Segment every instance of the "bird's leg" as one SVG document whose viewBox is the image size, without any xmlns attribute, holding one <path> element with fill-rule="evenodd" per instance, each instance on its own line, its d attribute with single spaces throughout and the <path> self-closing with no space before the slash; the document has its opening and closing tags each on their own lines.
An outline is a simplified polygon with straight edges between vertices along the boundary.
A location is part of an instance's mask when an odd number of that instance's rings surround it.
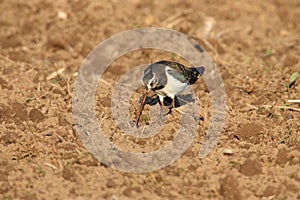
<svg viewBox="0 0 300 200">
<path fill-rule="evenodd" d="M 159 96 L 160 104 L 161 111 L 165 108 L 164 101 L 164 97 L 160 95 L 157 96 Z"/>
<path fill-rule="evenodd" d="M 175 95 L 171 95 L 173 96 L 170 96 L 172 100 L 172 108 L 175 108 Z"/>
<path fill-rule="evenodd" d="M 164 101 L 164 96 L 158 95 L 159 97 L 159 101 L 160 99 L 159 103 L 160 102 L 161 114 L 165 116 L 166 115 L 170 113 L 171 113 L 171 109 L 165 106 Z M 166 108 L 167 110 L 165 113 Z"/>
<path fill-rule="evenodd" d="M 175 99 L 172 99 L 172 107 L 175 108 Z"/>
</svg>

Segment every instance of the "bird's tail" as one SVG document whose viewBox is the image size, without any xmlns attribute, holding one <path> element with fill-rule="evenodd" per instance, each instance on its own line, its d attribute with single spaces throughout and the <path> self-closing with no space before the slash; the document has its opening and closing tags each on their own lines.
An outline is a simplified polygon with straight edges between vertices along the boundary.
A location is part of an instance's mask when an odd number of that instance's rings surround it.
<svg viewBox="0 0 300 200">
<path fill-rule="evenodd" d="M 205 70 L 204 66 L 200 66 L 202 67 L 194 67 L 190 68 L 191 70 L 199 74 L 198 77 L 202 76 L 204 74 Z"/>
</svg>

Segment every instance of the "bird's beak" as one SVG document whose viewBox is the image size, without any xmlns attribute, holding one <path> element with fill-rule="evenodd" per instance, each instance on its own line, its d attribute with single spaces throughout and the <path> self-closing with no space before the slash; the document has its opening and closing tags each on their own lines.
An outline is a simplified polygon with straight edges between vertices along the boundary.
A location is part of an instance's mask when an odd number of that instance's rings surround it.
<svg viewBox="0 0 300 200">
<path fill-rule="evenodd" d="M 148 91 L 152 90 L 151 89 L 151 85 L 150 87 L 147 83 L 147 85 L 145 85 L 145 89 Z"/>
</svg>

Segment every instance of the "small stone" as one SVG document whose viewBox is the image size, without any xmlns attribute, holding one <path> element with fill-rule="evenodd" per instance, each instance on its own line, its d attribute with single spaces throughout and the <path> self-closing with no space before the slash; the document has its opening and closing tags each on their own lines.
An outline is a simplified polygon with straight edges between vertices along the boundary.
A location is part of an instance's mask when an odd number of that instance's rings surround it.
<svg viewBox="0 0 300 200">
<path fill-rule="evenodd" d="M 113 195 L 111 199 L 114 200 L 118 200 L 117 196 L 115 195 Z"/>
<path fill-rule="evenodd" d="M 220 184 L 220 193 L 223 197 L 224 199 L 233 200 L 238 199 L 242 199 L 241 193 L 240 191 L 240 187 L 238 179 L 233 175 L 229 175 L 231 174 L 227 175 L 225 175 L 227 176 L 219 180 Z"/>
<path fill-rule="evenodd" d="M 241 166 L 239 172 L 247 176 L 252 176 L 257 175 L 262 173 L 262 164 L 256 159 L 252 159 L 248 158 Z"/>
<path fill-rule="evenodd" d="M 33 108 L 29 113 L 29 119 L 30 117 L 31 121 L 36 122 L 42 122 L 40 121 L 44 120 L 45 117 L 43 113 L 39 110 L 35 108 Z"/>
<path fill-rule="evenodd" d="M 134 195 L 134 193 L 141 193 L 141 188 L 138 186 L 132 186 L 134 187 L 129 187 L 124 190 L 123 193 L 125 195 L 129 197 L 135 196 Z"/>
<path fill-rule="evenodd" d="M 151 16 L 146 17 L 145 22 L 147 25 L 153 25 L 151 24 L 155 23 L 156 20 L 154 16 L 153 15 L 149 15 Z"/>
<path fill-rule="evenodd" d="M 264 197 L 268 197 L 273 196 L 278 194 L 279 189 L 275 187 L 271 186 L 267 186 L 264 191 L 263 194 Z"/>
<path fill-rule="evenodd" d="M 62 11 L 58 11 L 57 15 L 58 17 L 58 18 L 62 19 L 66 19 L 67 18 L 67 14 L 66 13 Z"/>
<path fill-rule="evenodd" d="M 233 155 L 234 152 L 230 149 L 225 149 L 223 152 L 224 155 Z"/>
<path fill-rule="evenodd" d="M 110 188 L 116 188 L 117 186 L 116 182 L 112 179 L 109 179 L 106 184 L 107 187 Z"/>
</svg>

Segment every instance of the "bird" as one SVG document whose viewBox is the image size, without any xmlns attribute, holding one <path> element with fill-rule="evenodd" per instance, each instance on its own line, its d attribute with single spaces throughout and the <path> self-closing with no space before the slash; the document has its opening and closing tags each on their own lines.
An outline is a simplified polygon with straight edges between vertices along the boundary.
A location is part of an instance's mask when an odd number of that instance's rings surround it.
<svg viewBox="0 0 300 200">
<path fill-rule="evenodd" d="M 182 92 L 190 85 L 194 84 L 204 73 L 205 69 L 203 66 L 195 68 L 190 68 L 183 65 L 179 63 L 171 61 L 162 60 L 151 64 L 144 70 L 144 74 L 142 80 L 146 90 L 149 91 L 153 91 L 159 97 L 159 101 L 162 109 L 165 107 L 164 102 L 164 97 L 170 97 L 172 100 L 172 107 L 175 108 L 175 96 Z"/>
</svg>

